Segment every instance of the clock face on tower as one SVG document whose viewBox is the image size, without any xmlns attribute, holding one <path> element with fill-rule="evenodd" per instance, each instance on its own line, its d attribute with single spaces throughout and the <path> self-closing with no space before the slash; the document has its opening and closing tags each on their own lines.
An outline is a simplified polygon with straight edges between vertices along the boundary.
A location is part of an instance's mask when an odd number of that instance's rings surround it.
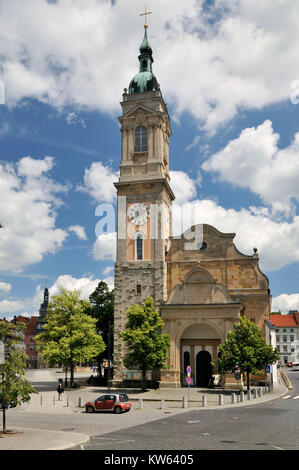
<svg viewBox="0 0 299 470">
<path fill-rule="evenodd" d="M 150 210 L 148 205 L 143 203 L 136 203 L 132 205 L 131 205 L 128 210 L 128 217 L 130 221 L 131 222 L 135 225 L 144 225 L 147 221 L 149 217 Z"/>
</svg>

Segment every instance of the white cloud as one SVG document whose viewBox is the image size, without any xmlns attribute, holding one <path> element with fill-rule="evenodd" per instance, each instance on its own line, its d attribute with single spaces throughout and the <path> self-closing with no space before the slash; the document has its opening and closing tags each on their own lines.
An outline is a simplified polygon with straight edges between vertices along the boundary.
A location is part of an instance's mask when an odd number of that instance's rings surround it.
<svg viewBox="0 0 299 470">
<path fill-rule="evenodd" d="M 105 276 L 111 273 L 114 269 L 114 267 L 112 266 L 108 266 L 103 270 L 102 274 Z"/>
<path fill-rule="evenodd" d="M 59 294 L 61 288 L 64 288 L 68 290 L 80 290 L 81 294 L 79 298 L 88 300 L 90 295 L 95 289 L 101 280 L 106 282 L 111 290 L 114 285 L 114 280 L 113 276 L 108 276 L 101 279 L 94 279 L 93 276 L 84 276 L 81 278 L 77 278 L 70 275 L 60 275 L 49 288 L 50 302 L 52 296 Z M 0 315 L 1 317 L 5 316 L 8 320 L 12 320 L 14 317 L 7 314 L 12 314 L 26 316 L 38 315 L 38 311 L 43 300 L 44 285 L 37 285 L 34 296 L 30 298 L 19 299 L 11 298 L 0 301 Z"/>
<path fill-rule="evenodd" d="M 119 175 L 115 172 L 108 166 L 104 166 L 101 162 L 94 162 L 89 168 L 85 169 L 84 180 L 84 185 L 79 185 L 77 189 L 88 194 L 93 198 L 95 202 L 104 202 L 111 203 L 115 200 L 116 196 L 116 190 L 113 183 L 118 181 Z"/>
<path fill-rule="evenodd" d="M 12 288 L 11 284 L 5 282 L 1 282 L 0 280 L 0 295 L 1 293 L 1 292 L 6 293 L 8 293 Z"/>
<path fill-rule="evenodd" d="M 191 0 L 184 2 L 177 0 L 152 1 L 149 35 L 155 58 L 154 70 L 167 101 L 175 105 L 176 116 L 185 111 L 189 112 L 211 131 L 234 117 L 240 109 L 261 108 L 266 105 L 290 99 L 292 81 L 298 79 L 297 65 L 299 32 L 295 20 L 299 14 L 299 3 L 292 0 L 282 2 L 221 0 L 215 0 L 212 8 L 207 9 L 207 3 L 202 0 Z M 119 101 L 121 93 L 138 70 L 138 49 L 142 39 L 142 28 L 141 19 L 136 12 L 140 11 L 140 0 L 110 2 L 102 0 L 61 0 L 57 2 L 43 2 L 15 0 L 11 2 L 0 0 L 1 13 L 0 54 L 3 61 L 2 78 L 6 86 L 6 103 L 12 105 L 25 98 L 31 97 L 49 103 L 59 109 L 70 106 L 105 112 L 119 112 Z"/>
<path fill-rule="evenodd" d="M 102 281 L 107 282 L 110 289 L 113 288 L 113 278 L 109 277 L 94 279 L 93 276 L 77 278 L 70 275 L 60 275 L 57 279 L 52 286 L 50 286 L 49 290 L 50 302 L 52 296 L 59 294 L 61 288 L 69 290 L 79 290 L 81 293 L 80 298 L 88 300 L 90 295 L 92 294 L 98 285 L 99 282 Z"/>
<path fill-rule="evenodd" d="M 112 233 L 105 233 L 100 235 L 96 240 L 93 246 L 92 253 L 93 259 L 96 261 L 103 261 L 110 260 L 115 261 L 116 257 L 116 232 Z"/>
<path fill-rule="evenodd" d="M 67 114 L 66 119 L 67 124 L 72 125 L 80 124 L 83 128 L 86 128 L 86 124 L 84 120 L 79 117 L 77 113 L 73 112 L 71 112 Z"/>
<path fill-rule="evenodd" d="M 267 120 L 257 128 L 248 128 L 242 131 L 239 137 L 229 142 L 224 149 L 213 155 L 201 166 L 204 170 L 217 173 L 219 179 L 240 187 L 248 189 L 260 196 L 263 202 L 272 206 L 273 212 L 283 212 L 287 214 L 291 214 L 294 199 L 299 200 L 299 188 L 298 184 L 299 166 L 299 133 L 295 134 L 293 142 L 287 147 L 282 149 L 278 149 L 279 134 L 273 132 L 271 121 Z"/>
<path fill-rule="evenodd" d="M 196 194 L 196 184 L 185 172 L 181 171 L 170 171 L 170 184 L 173 191 L 176 197 L 175 201 L 179 204 L 182 204 L 186 202 L 195 198 Z"/>
<path fill-rule="evenodd" d="M 69 231 L 75 233 L 75 234 L 79 239 L 83 240 L 87 240 L 87 236 L 84 227 L 83 227 L 79 225 L 73 225 L 68 228 Z"/>
<path fill-rule="evenodd" d="M 0 313 L 9 313 L 18 311 L 23 308 L 22 302 L 21 301 L 13 300 L 3 300 L 1 301 L 0 302 Z"/>
<path fill-rule="evenodd" d="M 51 170 L 54 164 L 52 157 L 46 157 L 42 161 L 28 157 L 23 157 L 16 165 L 0 163 L 0 178 L 1 196 L 0 221 L 2 225 L 0 241 L 0 271 L 20 272 L 30 265 L 41 261 L 46 254 L 56 252 L 61 247 L 67 236 L 67 232 L 55 227 L 56 217 L 56 210 L 63 202 L 57 198 L 57 193 L 68 190 L 55 182 L 44 174 Z"/>
<path fill-rule="evenodd" d="M 70 275 L 60 275 L 57 279 L 53 285 L 49 289 L 49 293 L 50 297 L 59 294 L 61 288 L 64 288 L 68 290 L 80 290 L 82 299 L 88 299 L 89 295 L 94 291 L 101 279 L 93 279 L 92 277 L 88 277 L 76 278 Z"/>
<path fill-rule="evenodd" d="M 276 297 L 273 297 L 271 311 L 276 312 L 281 311 L 281 313 L 288 313 L 290 309 L 291 310 L 294 310 L 299 311 L 299 295 L 298 293 L 296 294 L 282 294 Z"/>
</svg>

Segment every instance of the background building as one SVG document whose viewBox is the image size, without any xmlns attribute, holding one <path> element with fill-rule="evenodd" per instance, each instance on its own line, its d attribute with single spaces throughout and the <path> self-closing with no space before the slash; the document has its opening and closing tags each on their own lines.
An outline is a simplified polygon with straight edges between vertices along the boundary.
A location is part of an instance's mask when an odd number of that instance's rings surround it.
<svg viewBox="0 0 299 470">
<path fill-rule="evenodd" d="M 276 344 L 278 352 L 280 355 L 280 364 L 285 364 L 290 361 L 293 362 L 299 362 L 299 312 L 293 312 L 286 315 L 276 314 L 271 314 L 270 319 L 271 323 L 275 326 L 276 338 Z"/>
</svg>

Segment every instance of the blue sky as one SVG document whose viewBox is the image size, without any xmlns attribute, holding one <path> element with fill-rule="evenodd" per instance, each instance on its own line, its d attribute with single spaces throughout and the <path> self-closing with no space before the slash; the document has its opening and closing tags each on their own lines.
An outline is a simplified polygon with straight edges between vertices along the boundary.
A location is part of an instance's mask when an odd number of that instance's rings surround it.
<svg viewBox="0 0 299 470">
<path fill-rule="evenodd" d="M 0 231 L 0 317 L 36 313 L 42 300 L 42 292 L 47 279 L 52 296 L 62 287 L 82 289 L 82 296 L 88 297 L 101 278 L 113 285 L 114 240 L 111 236 L 96 237 L 96 207 L 103 203 L 115 204 L 114 182 L 118 176 L 121 135 L 118 119 L 123 90 L 138 71 L 138 51 L 143 35 L 143 21 L 139 16 L 145 6 L 137 0 L 108 1 L 90 0 L 48 2 L 44 0 L 11 1 L 0 0 L 0 17 L 4 25 L 0 35 L 0 80 L 5 86 L 5 103 L 0 106 L 0 221 L 5 226 Z M 261 268 L 269 278 L 274 310 L 280 309 L 284 312 L 299 308 L 298 272 L 299 254 L 298 182 L 299 168 L 299 130 L 297 92 L 299 76 L 297 50 L 299 35 L 294 19 L 298 17 L 299 7 L 290 1 L 261 1 L 257 6 L 246 0 L 209 2 L 190 0 L 186 6 L 177 0 L 152 1 L 148 8 L 154 13 L 149 18 L 149 37 L 155 60 L 153 66 L 171 117 L 170 163 L 172 186 L 180 204 L 187 204 L 196 210 L 196 223 L 209 223 L 224 232 L 236 232 L 236 247 L 245 254 L 252 254 L 253 247 L 258 247 Z"/>
</svg>

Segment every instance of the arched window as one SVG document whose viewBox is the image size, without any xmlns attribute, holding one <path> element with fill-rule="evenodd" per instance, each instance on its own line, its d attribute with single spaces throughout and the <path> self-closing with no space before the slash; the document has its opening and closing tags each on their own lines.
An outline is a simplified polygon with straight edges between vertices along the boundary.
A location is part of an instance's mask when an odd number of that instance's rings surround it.
<svg viewBox="0 0 299 470">
<path fill-rule="evenodd" d="M 144 243 L 143 236 L 140 234 L 138 234 L 136 238 L 136 260 L 143 260 L 143 253 Z"/>
<path fill-rule="evenodd" d="M 135 232 L 134 236 L 135 242 L 135 260 L 143 260 L 144 258 L 144 240 L 146 237 L 145 233 L 142 231 L 137 231 L 139 232 Z"/>
<path fill-rule="evenodd" d="M 138 152 L 147 151 L 147 128 L 143 126 L 140 126 L 136 128 L 135 133 L 135 152 Z"/>
</svg>

